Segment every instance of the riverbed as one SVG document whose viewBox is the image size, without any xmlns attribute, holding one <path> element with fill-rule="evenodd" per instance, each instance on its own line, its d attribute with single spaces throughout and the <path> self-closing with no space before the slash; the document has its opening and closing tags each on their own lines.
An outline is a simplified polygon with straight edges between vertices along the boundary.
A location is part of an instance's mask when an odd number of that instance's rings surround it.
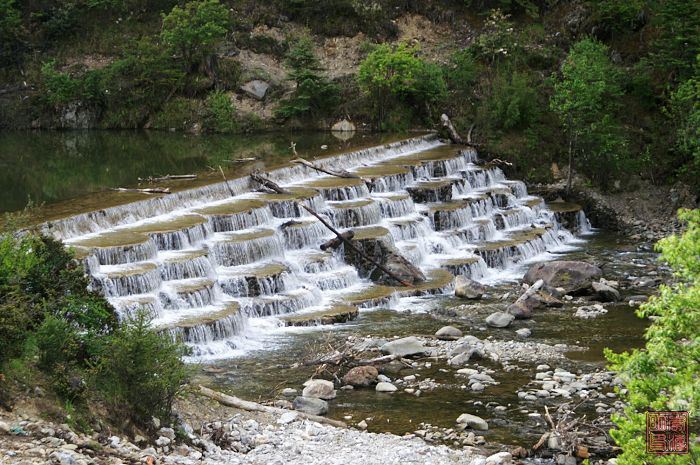
<svg viewBox="0 0 700 465">
<path fill-rule="evenodd" d="M 552 366 L 566 369 L 573 373 L 588 373 L 605 370 L 604 348 L 618 352 L 642 346 L 646 322 L 635 315 L 635 308 L 627 304 L 630 295 L 649 294 L 651 290 L 628 289 L 623 291 L 622 302 L 606 306 L 608 313 L 593 320 L 574 317 L 575 309 L 586 304 L 578 299 L 559 308 L 538 310 L 532 320 L 518 320 L 507 329 L 488 328 L 483 321 L 494 308 L 512 302 L 519 291 L 514 278 L 525 271 L 529 264 L 524 264 L 502 281 L 496 281 L 489 290 L 492 297 L 470 305 L 466 313 L 458 311 L 467 302 L 453 296 L 436 296 L 407 299 L 393 307 L 363 310 L 356 321 L 340 325 L 310 328 L 282 328 L 260 340 L 251 341 L 251 346 L 264 348 L 251 350 L 243 357 L 198 366 L 199 380 L 220 390 L 257 401 L 270 401 L 283 398 L 280 393 L 285 388 L 302 389 L 302 384 L 313 375 L 315 367 L 293 365 L 301 360 L 309 359 L 325 348 L 341 345 L 348 337 L 366 336 L 389 339 L 396 336 L 431 335 L 442 326 L 451 325 L 479 338 L 506 341 L 518 339 L 514 331 L 520 328 L 530 328 L 533 334 L 523 341 L 550 345 L 565 344 L 564 358 Z M 424 379 L 433 378 L 439 387 L 418 397 L 404 392 L 390 394 L 378 393 L 372 388 L 361 388 L 348 391 L 339 390 L 337 398 L 330 402 L 329 416 L 336 419 L 348 419 L 351 424 L 366 420 L 369 431 L 403 434 L 423 429 L 422 423 L 453 429 L 457 417 L 464 412 L 479 415 L 490 423 L 484 437 L 496 450 L 500 444 L 529 447 L 545 432 L 544 405 L 554 408 L 565 400 L 552 398 L 530 402 L 519 399 L 517 393 L 534 378 L 537 364 L 546 363 L 534 354 L 531 362 L 517 364 L 517 368 L 506 372 L 500 364 L 489 361 L 477 362 L 479 366 L 493 371 L 491 375 L 499 384 L 487 387 L 482 393 L 465 389 L 465 379 L 455 375 L 456 368 L 448 366 L 444 360 L 430 360 L 431 368 L 406 369 L 388 375 L 393 379 L 416 374 Z M 598 230 L 586 236 L 573 251 L 539 258 L 554 259 L 587 260 L 601 265 L 606 279 L 619 281 L 623 286 L 640 276 L 666 272 L 659 269 L 655 254 L 614 233 Z M 598 416 L 594 401 L 581 405 L 579 412 L 593 418 Z M 507 293 L 511 294 L 505 301 L 500 298 Z M 610 405 L 616 400 L 611 394 Z"/>
</svg>

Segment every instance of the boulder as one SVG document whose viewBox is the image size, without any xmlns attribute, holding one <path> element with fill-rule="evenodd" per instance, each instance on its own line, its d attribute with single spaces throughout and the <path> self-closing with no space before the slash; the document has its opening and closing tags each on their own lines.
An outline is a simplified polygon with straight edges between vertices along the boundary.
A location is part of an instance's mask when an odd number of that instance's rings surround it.
<svg viewBox="0 0 700 465">
<path fill-rule="evenodd" d="M 508 452 L 500 452 L 490 456 L 486 458 L 486 465 L 512 465 L 512 454 Z"/>
<path fill-rule="evenodd" d="M 491 327 L 500 328 L 508 327 L 515 318 L 512 314 L 504 312 L 496 312 L 486 317 L 486 324 Z"/>
<path fill-rule="evenodd" d="M 375 388 L 377 392 L 393 392 L 397 391 L 397 387 L 391 383 L 387 382 L 379 382 Z"/>
<path fill-rule="evenodd" d="M 519 300 L 512 304 L 507 307 L 506 311 L 507 313 L 514 316 L 516 320 L 517 319 L 528 319 L 532 317 L 533 309 L 538 306 L 533 299 L 528 298 L 524 300 Z"/>
<path fill-rule="evenodd" d="M 620 300 L 620 295 L 619 291 L 608 285 L 603 283 L 597 282 L 593 282 L 592 287 L 596 299 L 603 302 L 616 302 Z"/>
<path fill-rule="evenodd" d="M 293 406 L 295 409 L 311 415 L 325 415 L 328 411 L 328 403 L 325 401 L 317 398 L 313 398 L 298 396 L 293 400 Z"/>
<path fill-rule="evenodd" d="M 483 418 L 471 414 L 465 413 L 460 415 L 457 419 L 457 425 L 464 425 L 464 427 L 469 427 L 473 429 L 482 430 L 488 430 L 488 424 Z"/>
<path fill-rule="evenodd" d="M 528 328 L 523 328 L 516 330 L 516 334 L 520 337 L 522 338 L 526 338 L 530 336 L 531 334 L 531 330 Z"/>
<path fill-rule="evenodd" d="M 351 122 L 346 119 L 342 119 L 344 120 L 339 121 L 332 125 L 331 130 L 337 132 L 352 132 L 356 130 L 356 126 Z"/>
<path fill-rule="evenodd" d="M 386 260 L 383 265 L 397 277 L 406 282 L 413 284 L 424 282 L 426 278 L 423 272 L 398 252 L 392 251 L 386 256 Z M 389 285 L 396 285 L 395 279 L 383 273 L 384 278 L 375 281 Z"/>
<path fill-rule="evenodd" d="M 458 338 L 462 336 L 462 332 L 458 329 L 452 326 L 445 326 L 436 331 L 435 336 L 439 339 L 443 339 L 450 340 L 454 338 Z"/>
<path fill-rule="evenodd" d="M 455 296 L 468 299 L 480 299 L 487 290 L 485 286 L 464 276 L 460 275 L 455 278 Z"/>
<path fill-rule="evenodd" d="M 315 398 L 329 400 L 336 397 L 336 392 L 333 383 L 330 381 L 319 379 L 316 379 L 307 381 L 306 387 L 302 390 L 302 397 Z"/>
<path fill-rule="evenodd" d="M 532 284 L 541 279 L 543 280 L 545 285 L 549 287 L 559 288 L 563 288 L 567 294 L 575 295 L 589 292 L 593 281 L 598 280 L 602 275 L 602 270 L 597 266 L 581 261 L 553 261 L 555 262 L 539 263 L 530 267 L 523 279 L 524 282 Z"/>
<path fill-rule="evenodd" d="M 267 82 L 260 80 L 252 80 L 247 82 L 240 87 L 241 92 L 242 91 L 252 98 L 259 100 L 263 100 L 265 97 L 270 86 Z"/>
<path fill-rule="evenodd" d="M 403 356 L 417 355 L 425 353 L 426 349 L 420 340 L 414 336 L 411 336 L 388 342 L 381 346 L 381 351 L 386 354 L 392 355 Z"/>
<path fill-rule="evenodd" d="M 378 374 L 378 370 L 373 366 L 360 366 L 350 369 L 342 379 L 343 383 L 347 385 L 358 386 L 369 386 L 377 380 Z"/>
</svg>

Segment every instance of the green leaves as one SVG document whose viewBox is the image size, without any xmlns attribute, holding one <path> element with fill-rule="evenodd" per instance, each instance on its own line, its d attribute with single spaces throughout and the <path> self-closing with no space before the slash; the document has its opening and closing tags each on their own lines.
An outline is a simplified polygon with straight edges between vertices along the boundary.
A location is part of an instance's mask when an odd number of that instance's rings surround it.
<svg viewBox="0 0 700 465">
<path fill-rule="evenodd" d="M 622 378 L 628 391 L 624 398 L 629 404 L 622 415 L 613 417 L 618 429 L 611 431 L 611 435 L 623 449 L 623 454 L 618 457 L 618 465 L 636 465 L 642 463 L 650 465 L 691 464 L 700 452 L 700 446 L 691 439 L 691 455 L 666 457 L 646 454 L 644 441 L 645 429 L 644 412 L 648 410 L 686 410 L 690 412 L 692 424 L 700 415 L 700 266 L 700 210 L 680 210 L 678 218 L 687 223 L 687 231 L 680 236 L 671 236 L 660 241 L 657 246 L 664 260 L 673 268 L 680 281 L 672 285 L 661 286 L 659 295 L 651 298 L 637 313 L 641 317 L 654 317 L 645 335 L 647 341 L 644 349 L 618 355 L 606 350 L 606 356 L 611 363 L 611 369 L 617 370 Z"/>
<path fill-rule="evenodd" d="M 229 13 L 225 6 L 221 5 L 219 0 L 195 0 L 187 3 L 184 7 L 175 6 L 169 14 L 163 16 L 163 23 L 161 38 L 174 52 L 180 54 L 189 68 L 198 63 L 203 57 L 212 52 L 216 43 L 224 37 L 230 25 Z"/>
<path fill-rule="evenodd" d="M 380 125 L 387 109 L 394 103 L 398 102 L 414 106 L 418 108 L 428 108 L 446 98 L 447 88 L 441 68 L 418 57 L 418 49 L 402 43 L 395 47 L 385 44 L 378 45 L 361 64 L 358 73 L 357 79 L 362 91 L 371 97 L 376 108 Z"/>
</svg>

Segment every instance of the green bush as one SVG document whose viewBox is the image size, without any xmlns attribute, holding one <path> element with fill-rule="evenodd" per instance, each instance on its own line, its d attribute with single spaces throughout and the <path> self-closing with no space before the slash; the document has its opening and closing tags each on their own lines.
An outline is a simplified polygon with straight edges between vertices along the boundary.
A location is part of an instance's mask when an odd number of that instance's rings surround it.
<svg viewBox="0 0 700 465">
<path fill-rule="evenodd" d="M 14 0 L 0 0 L 0 65 L 16 64 L 19 60 L 19 55 L 21 51 L 25 32 L 22 25 L 21 16 L 19 11 L 15 6 Z"/>
<path fill-rule="evenodd" d="M 320 63 L 314 52 L 313 42 L 307 37 L 298 38 L 287 54 L 285 65 L 289 70 L 289 79 L 295 83 L 295 89 L 292 95 L 281 102 L 276 116 L 283 118 L 313 118 L 324 114 L 335 108 L 339 102 L 339 89 L 337 85 L 330 81 L 323 75 Z"/>
<path fill-rule="evenodd" d="M 104 344 L 104 353 L 96 367 L 94 375 L 98 388 L 115 416 L 130 419 L 142 425 L 149 423 L 152 417 L 169 420 L 173 401 L 187 379 L 187 370 L 181 358 L 186 354 L 185 346 L 155 332 L 143 314 L 134 319 L 123 322 L 117 330 L 107 338 Z"/>
<path fill-rule="evenodd" d="M 509 129 L 524 128 L 533 123 L 538 113 L 538 94 L 534 83 L 527 74 L 516 72 L 503 72 L 498 74 L 493 83 L 491 93 L 484 103 L 491 127 L 509 130 Z"/>
<path fill-rule="evenodd" d="M 242 72 L 240 64 L 238 61 L 232 58 L 222 58 L 218 60 L 217 73 L 217 85 L 226 90 L 236 90 L 241 85 L 242 77 Z"/>
<path fill-rule="evenodd" d="M 174 51 L 180 54 L 184 61 L 187 70 L 189 70 L 207 55 L 212 53 L 216 44 L 226 35 L 230 26 L 229 12 L 226 7 L 217 0 L 195 0 L 187 3 L 183 7 L 175 6 L 167 15 L 163 15 L 163 24 L 161 34 L 162 41 Z"/>
<path fill-rule="evenodd" d="M 674 150 L 679 157 L 680 171 L 686 175 L 696 185 L 700 185 L 700 127 L 700 55 L 696 67 L 696 76 L 681 83 L 676 90 L 671 93 L 668 105 L 665 112 L 668 117 L 675 134 Z"/>
<path fill-rule="evenodd" d="M 155 129 L 163 129 L 168 130 L 172 128 L 185 131 L 190 129 L 194 123 L 201 121 L 203 114 L 199 101 L 182 97 L 175 97 L 164 104 L 162 108 L 154 117 L 151 127 Z"/>
<path fill-rule="evenodd" d="M 471 52 L 465 49 L 457 52 L 452 55 L 450 62 L 447 67 L 445 75 L 447 83 L 450 89 L 456 91 L 464 96 L 470 93 L 475 82 L 478 76 L 479 70 L 477 65 Z"/>
<path fill-rule="evenodd" d="M 360 65 L 357 79 L 361 90 L 371 98 L 379 127 L 381 127 L 387 112 L 398 103 L 411 106 L 416 109 L 417 113 L 426 116 L 430 115 L 431 107 L 446 99 L 447 88 L 442 71 L 437 65 L 425 61 L 417 56 L 418 49 L 402 43 L 394 47 L 385 44 L 379 45 L 372 51 Z"/>
<path fill-rule="evenodd" d="M 592 21 L 609 33 L 619 33 L 637 29 L 643 23 L 644 11 L 647 2 L 643 0 L 629 0 L 625 1 L 611 0 L 588 0 L 588 4 L 592 11 Z"/>
<path fill-rule="evenodd" d="M 225 92 L 215 91 L 208 95 L 205 103 L 206 111 L 204 122 L 205 129 L 212 132 L 226 133 L 233 132 L 237 129 L 236 119 L 236 114 L 230 98 Z"/>
<path fill-rule="evenodd" d="M 611 364 L 611 369 L 618 371 L 628 392 L 622 398 L 628 403 L 622 414 L 612 416 L 618 428 L 611 431 L 611 435 L 624 452 L 618 458 L 618 465 L 685 465 L 693 464 L 700 453 L 700 445 L 691 438 L 690 445 L 691 453 L 687 455 L 659 456 L 647 453 L 645 441 L 646 433 L 645 412 L 649 410 L 687 410 L 691 417 L 691 427 L 700 416 L 700 289 L 700 210 L 680 210 L 679 219 L 687 223 L 687 230 L 680 236 L 671 236 L 660 241 L 657 245 L 662 257 L 673 269 L 678 280 L 676 284 L 660 286 L 659 295 L 653 297 L 637 311 L 640 318 L 653 318 L 645 335 L 646 343 L 644 348 L 618 354 L 607 351 L 606 355 Z"/>
</svg>

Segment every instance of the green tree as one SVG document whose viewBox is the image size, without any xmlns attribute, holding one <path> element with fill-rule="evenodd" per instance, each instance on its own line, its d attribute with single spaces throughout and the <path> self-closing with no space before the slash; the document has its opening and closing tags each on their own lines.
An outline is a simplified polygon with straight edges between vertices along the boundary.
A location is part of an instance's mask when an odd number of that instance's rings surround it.
<svg viewBox="0 0 700 465">
<path fill-rule="evenodd" d="M 298 117 L 315 117 L 336 107 L 340 100 L 339 91 L 339 86 L 327 79 L 323 74 L 323 69 L 314 52 L 313 42 L 307 37 L 302 37 L 290 48 L 287 54 L 285 64 L 289 71 L 289 79 L 295 83 L 295 90 L 290 97 L 282 101 L 277 115 L 283 118 Z"/>
<path fill-rule="evenodd" d="M 230 25 L 229 11 L 217 0 L 195 0 L 185 4 L 184 7 L 176 6 L 168 14 L 163 16 L 163 25 L 161 35 L 162 40 L 175 52 L 180 54 L 189 71 L 205 57 L 213 52 L 215 46 L 226 34 Z"/>
<path fill-rule="evenodd" d="M 483 58 L 493 64 L 501 58 L 505 58 L 515 53 L 517 47 L 517 42 L 513 24 L 510 20 L 510 15 L 503 13 L 500 9 L 490 10 L 489 15 L 484 24 L 482 32 L 477 38 L 471 48 L 477 57 Z"/>
<path fill-rule="evenodd" d="M 691 178 L 697 180 L 700 175 L 700 56 L 697 58 L 695 76 L 681 83 L 676 90 L 672 92 L 665 112 L 669 118 L 675 132 L 674 150 L 679 154 L 684 165 L 682 169 L 688 172 Z"/>
<path fill-rule="evenodd" d="M 644 9 L 647 3 L 646 0 L 629 0 L 625 1 L 613 0 L 589 0 L 588 3 L 592 11 L 592 20 L 608 32 L 613 33 L 619 33 L 636 29 L 642 22 Z"/>
<path fill-rule="evenodd" d="M 657 32 L 652 43 L 651 57 L 654 67 L 670 71 L 670 80 L 681 81 L 692 76 L 696 58 L 700 52 L 700 3 L 695 0 L 665 0 L 653 2 L 653 12 L 651 22 Z"/>
<path fill-rule="evenodd" d="M 119 417 L 131 419 L 142 425 L 148 424 L 153 416 L 163 420 L 170 418 L 173 401 L 182 388 L 187 379 L 188 374 L 182 358 L 186 353 L 186 347 L 178 342 L 174 342 L 152 329 L 147 318 L 141 313 L 135 319 L 124 321 L 119 327 L 105 342 L 103 355 L 95 368 L 96 383 L 113 413 Z"/>
<path fill-rule="evenodd" d="M 582 168 L 590 170 L 596 168 L 602 184 L 606 187 L 612 165 L 625 151 L 625 139 L 621 135 L 621 129 L 615 117 L 622 91 L 619 82 L 619 73 L 609 59 L 607 46 L 591 39 L 585 39 L 574 44 L 561 68 L 561 76 L 555 76 L 554 92 L 550 100 L 550 107 L 558 116 L 568 138 L 569 175 L 567 189 L 571 189 L 572 173 L 576 153 L 580 154 L 584 163 Z"/>
<path fill-rule="evenodd" d="M 660 456 L 647 454 L 645 444 L 645 412 L 649 410 L 689 410 L 692 425 L 700 416 L 700 259 L 700 210 L 679 210 L 679 218 L 687 224 L 687 230 L 680 236 L 671 236 L 660 241 L 657 246 L 663 258 L 673 269 L 677 279 L 677 283 L 660 286 L 659 295 L 653 297 L 637 311 L 640 318 L 652 318 L 652 322 L 645 335 L 645 348 L 619 354 L 606 351 L 606 355 L 611 364 L 611 369 L 618 371 L 628 391 L 623 397 L 628 404 L 622 414 L 612 417 L 618 428 L 611 431 L 611 435 L 624 452 L 618 457 L 618 465 L 694 465 L 700 458 L 700 445 L 691 437 L 689 455 Z"/>
<path fill-rule="evenodd" d="M 360 66 L 357 79 L 361 89 L 370 97 L 376 110 L 378 125 L 381 126 L 388 108 L 394 103 L 399 102 L 411 105 L 419 110 L 424 109 L 429 116 L 431 106 L 446 98 L 447 89 L 442 70 L 435 64 L 426 62 L 417 56 L 418 49 L 402 43 L 395 47 L 385 44 L 377 46 L 363 61 Z"/>
<path fill-rule="evenodd" d="M 24 32 L 20 12 L 15 6 L 14 0 L 0 0 L 0 64 L 12 64 L 17 62 L 20 49 L 21 49 Z"/>
</svg>

